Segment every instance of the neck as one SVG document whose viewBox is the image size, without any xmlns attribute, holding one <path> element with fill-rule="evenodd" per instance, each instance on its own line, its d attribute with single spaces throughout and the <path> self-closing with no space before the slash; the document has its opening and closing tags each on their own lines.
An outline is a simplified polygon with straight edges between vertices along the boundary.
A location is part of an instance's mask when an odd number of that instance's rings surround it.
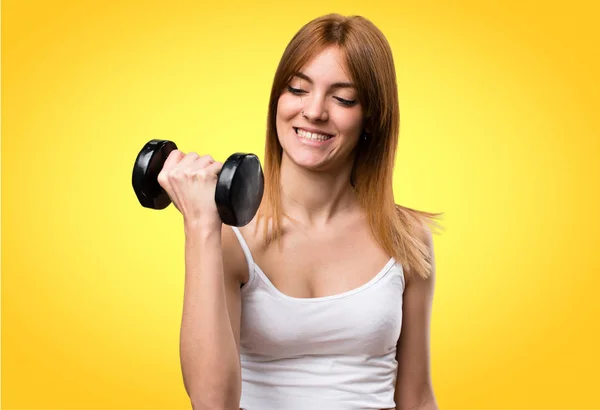
<svg viewBox="0 0 600 410">
<path fill-rule="evenodd" d="M 319 227 L 328 224 L 340 212 L 355 208 L 358 204 L 356 194 L 350 182 L 352 167 L 352 163 L 345 164 L 334 172 L 322 171 L 313 171 L 300 167 L 290 160 L 284 153 L 282 159 L 280 181 L 283 212 L 295 221 L 306 227 Z"/>
</svg>

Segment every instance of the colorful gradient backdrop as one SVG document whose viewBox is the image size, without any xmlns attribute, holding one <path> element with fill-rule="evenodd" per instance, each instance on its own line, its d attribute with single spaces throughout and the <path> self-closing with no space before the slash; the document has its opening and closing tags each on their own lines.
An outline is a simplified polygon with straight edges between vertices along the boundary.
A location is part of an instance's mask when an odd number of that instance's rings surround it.
<svg viewBox="0 0 600 410">
<path fill-rule="evenodd" d="M 55 1 L 3 0 L 2 11 L 2 408 L 7 409 L 160 409 L 190 409 L 181 378 L 178 344 L 184 273 L 182 219 L 173 207 L 159 213 L 140 207 L 131 187 L 131 169 L 138 150 L 151 138 L 174 139 L 183 150 L 210 154 L 223 160 L 234 151 L 257 152 L 262 159 L 268 97 L 273 74 L 285 46 L 302 23 L 329 12 L 366 15 L 383 30 L 393 49 L 398 71 L 402 129 L 395 179 L 397 201 L 406 205 L 444 213 L 444 231 L 435 238 L 438 274 L 431 339 L 433 381 L 440 407 L 447 409 L 600 408 L 600 331 L 598 223 L 599 198 L 599 14 L 596 2 L 376 1 L 227 2 L 161 1 Z"/>
</svg>

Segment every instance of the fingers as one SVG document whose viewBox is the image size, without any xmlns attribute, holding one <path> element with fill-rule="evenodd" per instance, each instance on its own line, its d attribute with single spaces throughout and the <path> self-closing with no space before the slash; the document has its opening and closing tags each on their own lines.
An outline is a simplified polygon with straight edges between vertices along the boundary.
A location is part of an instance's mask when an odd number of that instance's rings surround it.
<svg viewBox="0 0 600 410">
<path fill-rule="evenodd" d="M 170 170 L 176 165 L 184 158 L 185 154 L 179 150 L 175 149 L 175 150 L 171 151 L 169 155 L 163 165 L 162 170 Z"/>
<path fill-rule="evenodd" d="M 195 152 L 191 152 L 184 155 L 181 158 L 173 168 L 177 168 L 181 170 L 194 170 L 203 168 L 209 165 L 215 161 L 210 155 L 205 155 L 201 156 Z"/>
<path fill-rule="evenodd" d="M 181 151 L 177 150 L 170 151 L 170 153 L 164 163 L 157 177 L 157 180 L 160 186 L 164 189 L 170 194 L 170 187 L 169 180 L 168 176 L 177 165 L 183 159 L 185 155 Z"/>
<path fill-rule="evenodd" d="M 185 159 L 180 162 L 176 168 L 168 173 L 168 177 L 175 180 L 179 178 L 184 179 L 193 180 L 197 179 L 203 181 L 216 180 L 219 172 L 224 165 L 220 162 L 216 162 L 211 156 L 202 156 L 191 162 L 191 161 L 187 164 L 184 163 Z"/>
<path fill-rule="evenodd" d="M 217 175 L 221 170 L 223 166 L 223 162 L 213 161 L 210 165 L 206 166 L 206 172 L 210 174 L 214 174 Z"/>
<path fill-rule="evenodd" d="M 191 176 L 199 173 L 207 176 L 217 174 L 223 166 L 223 164 L 214 160 L 211 155 L 200 155 L 195 152 L 191 152 L 186 154 L 178 150 L 173 150 L 167 158 L 158 176 L 158 182 L 163 188 L 167 189 L 172 181 L 172 180 L 184 175 Z"/>
<path fill-rule="evenodd" d="M 215 162 L 211 155 L 205 155 L 201 156 L 194 152 L 186 154 L 178 150 L 173 150 L 169 155 L 162 168 L 161 173 L 164 174 L 171 174 L 173 170 L 186 171 L 201 169 Z"/>
<path fill-rule="evenodd" d="M 186 154 L 185 155 L 181 161 L 177 164 L 177 168 L 185 170 L 192 168 L 196 168 L 198 166 L 194 163 L 202 157 L 195 152 L 191 152 Z"/>
<path fill-rule="evenodd" d="M 216 162 L 215 161 L 210 155 L 198 156 L 196 153 L 196 159 L 189 165 L 193 164 L 194 169 L 199 169 L 207 167 Z"/>
</svg>

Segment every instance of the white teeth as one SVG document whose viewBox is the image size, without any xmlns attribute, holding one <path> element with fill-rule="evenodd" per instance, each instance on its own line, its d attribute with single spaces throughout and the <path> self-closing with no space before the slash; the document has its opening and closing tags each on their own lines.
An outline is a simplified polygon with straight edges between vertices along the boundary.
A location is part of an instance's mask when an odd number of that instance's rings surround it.
<svg viewBox="0 0 600 410">
<path fill-rule="evenodd" d="M 306 139 L 320 141 L 325 141 L 331 138 L 331 136 L 323 135 L 325 134 L 313 133 L 297 128 L 297 134 L 301 137 Z"/>
</svg>

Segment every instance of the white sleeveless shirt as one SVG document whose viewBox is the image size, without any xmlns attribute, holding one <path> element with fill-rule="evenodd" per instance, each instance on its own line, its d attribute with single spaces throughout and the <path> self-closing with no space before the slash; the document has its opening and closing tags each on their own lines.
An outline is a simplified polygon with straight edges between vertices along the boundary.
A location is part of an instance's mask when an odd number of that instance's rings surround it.
<svg viewBox="0 0 600 410">
<path fill-rule="evenodd" d="M 405 285 L 403 267 L 392 258 L 369 282 L 355 289 L 336 295 L 314 298 L 298 298 L 289 296 L 279 291 L 254 261 L 248 246 L 239 229 L 232 227 L 243 249 L 249 268 L 249 280 L 242 286 L 241 341 L 242 392 L 240 406 L 243 410 L 285 410 L 386 409 L 395 407 L 394 396 L 397 371 L 396 348 L 402 325 L 402 301 Z"/>
</svg>

